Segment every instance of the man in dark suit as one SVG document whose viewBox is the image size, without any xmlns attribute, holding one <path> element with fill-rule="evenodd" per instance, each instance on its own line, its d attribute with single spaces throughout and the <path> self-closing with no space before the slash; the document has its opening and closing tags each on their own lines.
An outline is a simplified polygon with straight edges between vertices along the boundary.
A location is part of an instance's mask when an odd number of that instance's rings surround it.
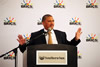
<svg viewBox="0 0 100 67">
<path fill-rule="evenodd" d="M 57 30 L 53 29 L 54 27 L 54 21 L 53 17 L 49 14 L 47 14 L 43 16 L 42 19 L 42 23 L 44 27 L 44 29 L 42 29 L 39 31 L 32 33 L 31 36 L 30 41 L 28 45 L 44 44 L 49 44 L 47 45 L 54 44 L 64 44 L 76 46 L 80 43 L 80 36 L 82 32 L 81 33 L 81 29 L 80 27 L 76 33 L 75 37 L 70 41 L 67 40 L 65 32 L 64 32 Z M 24 52 L 26 49 L 25 43 L 26 45 L 25 39 L 21 36 L 23 35 L 18 35 L 18 37 L 17 41 L 18 41 L 20 45 L 19 44 L 21 52 Z M 48 33 L 49 27 L 50 29 L 51 35 L 52 43 L 50 43 L 48 42 L 49 36 L 47 33 Z M 46 36 L 45 34 L 46 32 Z"/>
</svg>

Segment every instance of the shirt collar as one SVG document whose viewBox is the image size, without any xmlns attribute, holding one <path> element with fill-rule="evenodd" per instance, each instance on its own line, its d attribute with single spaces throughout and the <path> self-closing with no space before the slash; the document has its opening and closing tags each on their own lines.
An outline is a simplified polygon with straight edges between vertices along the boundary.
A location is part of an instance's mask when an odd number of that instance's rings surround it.
<svg viewBox="0 0 100 67">
<path fill-rule="evenodd" d="M 44 32 L 48 32 L 47 31 L 44 27 Z M 53 29 L 52 28 L 51 33 L 54 33 Z"/>
</svg>

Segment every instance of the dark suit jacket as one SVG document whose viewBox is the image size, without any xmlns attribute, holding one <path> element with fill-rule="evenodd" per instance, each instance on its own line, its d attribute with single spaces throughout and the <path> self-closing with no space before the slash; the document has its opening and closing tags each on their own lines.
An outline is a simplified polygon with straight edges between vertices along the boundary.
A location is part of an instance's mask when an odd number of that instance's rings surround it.
<svg viewBox="0 0 100 67">
<path fill-rule="evenodd" d="M 65 32 L 60 31 L 58 30 L 54 30 L 58 43 L 59 44 L 64 44 L 71 45 L 75 46 L 79 44 L 80 40 L 76 41 L 75 42 L 75 38 L 74 38 L 70 41 L 68 41 L 66 37 L 67 37 Z M 45 35 L 41 35 L 44 33 L 44 29 L 41 30 L 33 33 L 31 33 L 31 36 L 30 41 L 28 45 L 32 45 L 41 44 L 46 44 L 46 42 Z M 26 46 L 24 45 L 21 46 L 20 44 L 20 48 L 21 52 L 24 52 L 26 50 Z"/>
</svg>

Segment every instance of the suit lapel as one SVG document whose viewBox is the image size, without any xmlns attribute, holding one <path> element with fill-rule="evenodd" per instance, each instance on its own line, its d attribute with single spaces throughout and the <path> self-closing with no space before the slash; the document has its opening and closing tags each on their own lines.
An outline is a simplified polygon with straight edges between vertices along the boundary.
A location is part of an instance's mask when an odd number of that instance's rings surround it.
<svg viewBox="0 0 100 67">
<path fill-rule="evenodd" d="M 41 41 L 43 44 L 47 44 L 46 43 L 45 35 L 44 35 L 42 36 L 41 37 Z M 44 29 L 43 29 L 40 31 L 42 35 L 44 33 Z"/>
<path fill-rule="evenodd" d="M 60 32 L 59 32 L 55 30 L 54 30 L 56 37 L 56 38 L 58 42 L 58 44 L 59 44 L 63 43 L 61 41 L 60 35 Z"/>
</svg>

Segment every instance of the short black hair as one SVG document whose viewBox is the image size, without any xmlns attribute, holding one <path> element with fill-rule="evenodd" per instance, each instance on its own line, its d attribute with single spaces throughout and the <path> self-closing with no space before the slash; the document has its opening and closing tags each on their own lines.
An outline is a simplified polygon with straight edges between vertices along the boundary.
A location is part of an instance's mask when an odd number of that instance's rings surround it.
<svg viewBox="0 0 100 67">
<path fill-rule="evenodd" d="M 45 21 L 46 17 L 52 17 L 52 15 L 48 14 L 44 15 L 42 18 L 42 22 Z"/>
</svg>

